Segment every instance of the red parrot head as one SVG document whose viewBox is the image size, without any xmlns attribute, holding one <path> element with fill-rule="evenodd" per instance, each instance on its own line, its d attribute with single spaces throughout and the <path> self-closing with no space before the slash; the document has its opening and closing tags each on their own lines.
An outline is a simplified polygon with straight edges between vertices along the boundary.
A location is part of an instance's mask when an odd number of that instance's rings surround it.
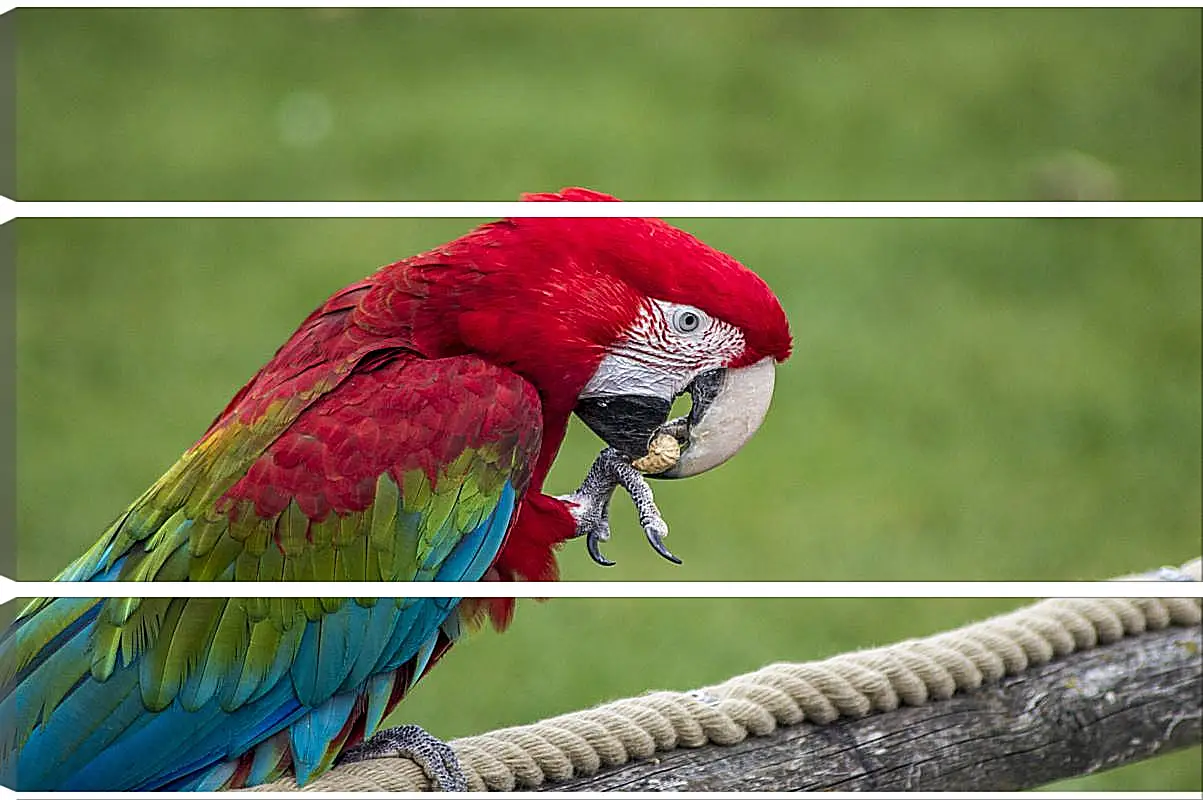
<svg viewBox="0 0 1203 800">
<path fill-rule="evenodd" d="M 667 421 L 674 399 L 688 392 L 694 403 L 685 424 L 685 450 L 678 464 L 658 477 L 687 477 L 717 466 L 737 452 L 761 424 L 772 396 L 775 363 L 788 357 L 792 343 L 787 320 L 779 301 L 764 281 L 733 258 L 657 218 L 528 217 L 490 223 L 444 246 L 386 269 L 400 269 L 393 289 L 422 302 L 408 306 L 424 310 L 410 318 L 411 334 L 421 350 L 431 357 L 471 351 L 522 374 L 538 388 L 547 418 L 566 420 L 573 411 L 606 442 L 631 458 L 645 454 L 651 437 Z M 526 195 L 529 201 L 616 201 L 614 197 L 583 189 L 566 189 L 559 193 Z"/>
</svg>

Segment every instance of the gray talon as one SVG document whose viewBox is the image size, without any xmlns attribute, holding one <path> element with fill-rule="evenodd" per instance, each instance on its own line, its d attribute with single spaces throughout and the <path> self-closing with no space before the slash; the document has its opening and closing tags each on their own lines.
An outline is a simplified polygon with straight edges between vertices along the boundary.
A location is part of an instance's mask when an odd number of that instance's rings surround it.
<svg viewBox="0 0 1203 800">
<path fill-rule="evenodd" d="M 586 548 L 591 558 L 601 566 L 612 566 L 616 563 L 603 556 L 600 550 L 600 543 L 609 540 L 610 534 L 608 519 L 609 503 L 618 484 L 608 474 L 606 468 L 600 458 L 595 461 L 578 490 L 569 495 L 559 497 L 572 504 L 571 512 L 577 523 L 575 537 L 585 536 Z"/>
<path fill-rule="evenodd" d="M 600 552 L 600 542 L 609 540 L 608 508 L 616 489 L 619 485 L 630 495 L 639 515 L 640 523 L 651 546 L 662 557 L 676 564 L 683 563 L 664 546 L 663 539 L 668 533 L 668 527 L 655 504 L 652 491 L 644 476 L 629 463 L 613 448 L 606 448 L 595 460 L 578 490 L 560 498 L 573 504 L 572 513 L 577 522 L 576 536 L 586 536 L 586 547 L 591 559 L 603 566 L 611 566 L 615 564 Z"/>
<path fill-rule="evenodd" d="M 389 757 L 409 757 L 421 767 L 436 791 L 465 792 L 469 789 L 466 775 L 460 762 L 453 749 L 446 743 L 430 734 L 418 725 L 408 724 L 381 731 L 362 743 L 343 752 L 338 763 L 354 763 L 366 760 Z"/>
<path fill-rule="evenodd" d="M 665 559 L 677 564 L 682 564 L 681 560 L 667 550 L 662 540 L 668 533 L 668 527 L 655 504 L 652 491 L 643 474 L 624 461 L 620 461 L 614 466 L 616 478 L 621 486 L 627 491 L 636 507 L 646 537 L 654 550 Z"/>
<path fill-rule="evenodd" d="M 605 557 L 600 551 L 599 546 L 599 542 L 602 538 L 591 533 L 587 536 L 586 543 L 587 552 L 594 561 L 598 564 L 605 567 L 613 566 L 617 563 Z"/>
<path fill-rule="evenodd" d="M 662 540 L 662 536 L 668 532 L 661 533 L 653 528 L 651 525 L 644 525 L 645 534 L 651 546 L 659 555 L 673 563 L 680 565 L 682 561 L 667 549 Z"/>
</svg>

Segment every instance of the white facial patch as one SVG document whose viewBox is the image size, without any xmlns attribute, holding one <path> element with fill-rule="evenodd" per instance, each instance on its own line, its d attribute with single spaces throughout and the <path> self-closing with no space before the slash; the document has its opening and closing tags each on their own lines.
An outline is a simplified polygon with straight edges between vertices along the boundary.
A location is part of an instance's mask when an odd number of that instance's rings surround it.
<svg viewBox="0 0 1203 800">
<path fill-rule="evenodd" d="M 652 396 L 672 401 L 699 372 L 725 366 L 742 353 L 745 345 L 743 335 L 737 328 L 694 307 L 655 299 L 645 303 L 636 319 L 604 359 L 582 393 L 581 398 L 623 395 Z"/>
</svg>

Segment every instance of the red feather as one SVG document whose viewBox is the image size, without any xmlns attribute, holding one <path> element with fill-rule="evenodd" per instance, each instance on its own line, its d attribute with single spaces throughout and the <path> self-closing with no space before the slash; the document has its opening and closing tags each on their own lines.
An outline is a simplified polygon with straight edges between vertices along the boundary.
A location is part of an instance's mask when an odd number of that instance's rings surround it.
<svg viewBox="0 0 1203 800">
<path fill-rule="evenodd" d="M 309 317 L 213 423 L 211 431 L 234 420 L 247 426 L 275 415 L 288 421 L 269 452 L 229 491 L 229 501 L 249 501 L 261 515 L 278 514 L 292 497 L 311 520 L 369 505 L 380 467 L 403 455 L 405 467 L 431 470 L 463 445 L 459 404 L 445 388 L 447 379 L 472 392 L 473 376 L 426 371 L 424 383 L 398 382 L 398 370 L 380 368 L 410 359 L 428 360 L 473 354 L 526 380 L 478 388 L 488 409 L 480 435 L 490 441 L 522 438 L 511 413 L 524 386 L 536 390 L 543 418 L 526 422 L 542 432 L 542 445 L 509 533 L 489 576 L 499 580 L 555 580 L 555 548 L 576 531 L 565 503 L 540 493 L 581 390 L 648 297 L 693 305 L 742 329 L 747 349 L 733 366 L 790 355 L 791 337 L 783 309 L 767 285 L 739 262 L 660 220 L 635 218 L 518 218 L 487 224 L 441 247 L 390 265 L 335 294 Z M 559 193 L 526 195 L 530 201 L 616 201 L 613 197 L 584 189 L 566 189 Z M 512 600 L 495 600 L 485 604 L 497 627 L 504 627 L 512 613 Z"/>
<path fill-rule="evenodd" d="M 475 357 L 427 361 L 406 353 L 394 353 L 388 369 L 377 368 L 366 372 L 359 368 L 337 388 L 309 406 L 222 497 L 229 509 L 248 502 L 262 518 L 275 517 L 294 498 L 310 520 L 322 520 L 331 510 L 341 515 L 365 510 L 373 501 L 377 476 L 387 472 L 399 486 L 405 472 L 422 469 L 433 483 L 439 470 L 462 453 L 466 443 L 493 445 L 502 455 L 535 449 L 541 435 L 542 421 L 527 410 L 540 408 L 533 387 L 512 373 L 508 385 L 498 376 L 507 374 Z M 483 407 L 491 410 L 482 423 L 480 412 Z M 520 491 L 527 481 L 520 479 L 514 482 Z M 465 396 L 477 396 L 477 402 L 465 402 Z"/>
</svg>

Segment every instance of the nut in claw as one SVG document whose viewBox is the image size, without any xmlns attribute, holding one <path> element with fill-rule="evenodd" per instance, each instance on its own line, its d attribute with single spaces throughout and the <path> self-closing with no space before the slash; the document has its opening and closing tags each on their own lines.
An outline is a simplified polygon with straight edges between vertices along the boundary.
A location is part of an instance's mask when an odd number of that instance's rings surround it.
<svg viewBox="0 0 1203 800">
<path fill-rule="evenodd" d="M 662 432 L 656 435 L 652 440 L 645 455 L 632 461 L 632 466 L 641 473 L 648 475 L 655 475 L 669 470 L 679 462 L 681 455 L 681 445 L 674 436 Z"/>
</svg>

